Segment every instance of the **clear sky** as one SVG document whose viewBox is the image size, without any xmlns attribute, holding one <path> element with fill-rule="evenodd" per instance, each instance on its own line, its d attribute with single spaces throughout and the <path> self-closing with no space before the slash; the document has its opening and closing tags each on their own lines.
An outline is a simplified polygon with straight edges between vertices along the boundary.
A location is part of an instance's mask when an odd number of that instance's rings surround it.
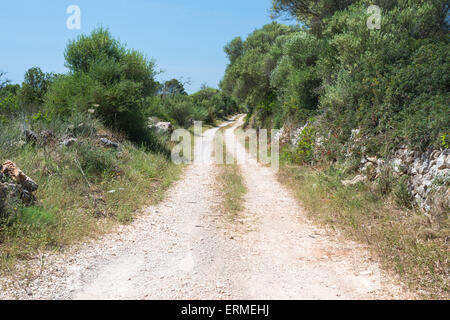
<svg viewBox="0 0 450 320">
<path fill-rule="evenodd" d="M 67 42 L 81 34 L 88 34 L 95 28 L 101 26 L 109 28 L 112 34 L 130 47 L 142 51 L 147 57 L 156 59 L 158 68 L 165 71 L 157 79 L 164 80 L 175 78 L 191 79 L 191 85 L 186 87 L 191 94 L 199 89 L 202 83 L 216 87 L 223 76 L 227 61 L 222 47 L 236 36 L 245 37 L 257 28 L 271 22 L 268 14 L 272 0 L 110 0 L 40 0 L 0 1 L 0 70 L 7 72 L 7 77 L 15 83 L 21 83 L 26 70 L 31 67 L 38 66 L 45 72 L 66 73 L 63 54 Z M 71 16 L 65 12 L 69 5 L 78 5 L 81 10 L 81 30 L 69 30 L 66 26 L 66 20 Z"/>
</svg>

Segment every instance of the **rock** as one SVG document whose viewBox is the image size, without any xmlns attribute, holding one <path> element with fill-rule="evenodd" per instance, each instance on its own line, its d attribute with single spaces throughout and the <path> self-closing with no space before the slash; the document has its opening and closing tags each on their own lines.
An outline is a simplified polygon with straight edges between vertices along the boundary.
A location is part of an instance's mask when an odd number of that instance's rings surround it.
<svg viewBox="0 0 450 320">
<path fill-rule="evenodd" d="M 351 180 L 345 180 L 340 182 L 345 186 L 350 186 L 358 184 L 358 183 L 363 182 L 367 180 L 367 177 L 360 175 L 357 176 Z"/>
<path fill-rule="evenodd" d="M 27 191 L 31 192 L 31 193 L 36 191 L 38 189 L 38 185 L 30 178 L 23 173 L 14 163 L 10 161 L 6 161 L 0 168 L 0 173 L 6 176 L 8 176 L 21 186 Z"/>
<path fill-rule="evenodd" d="M 428 165 L 429 164 L 425 163 L 421 165 L 420 165 L 418 169 L 418 173 L 422 175 L 423 174 L 429 173 L 428 172 Z"/>
<path fill-rule="evenodd" d="M 417 194 L 421 196 L 421 197 L 425 196 L 425 187 L 423 185 L 419 186 L 416 190 L 417 190 Z"/>
<path fill-rule="evenodd" d="M 171 134 L 173 131 L 173 125 L 169 122 L 158 122 L 158 123 L 151 127 L 155 128 L 158 133 L 162 133 L 166 134 L 167 133 Z"/>
<path fill-rule="evenodd" d="M 437 158 L 436 161 L 436 166 L 438 170 L 450 169 L 450 156 L 446 156 L 443 154 Z"/>
<path fill-rule="evenodd" d="M 66 147 L 70 147 L 71 146 L 78 141 L 76 138 L 69 138 L 64 140 L 61 142 L 61 146 L 62 145 Z"/>
<path fill-rule="evenodd" d="M 110 140 L 106 138 L 102 138 L 101 137 L 100 142 L 105 148 L 112 148 L 117 149 L 119 148 L 119 144 L 115 143 Z"/>
<path fill-rule="evenodd" d="M 8 199 L 20 199 L 26 205 L 33 204 L 36 200 L 33 194 L 29 191 L 23 188 L 21 185 L 13 183 L 4 183 L 0 182 L 0 217 L 4 217 L 5 213 L 6 205 Z"/>
<path fill-rule="evenodd" d="M 377 164 L 379 166 L 384 166 L 385 165 L 385 161 L 381 159 L 378 159 Z"/>
<path fill-rule="evenodd" d="M 432 160 L 436 160 L 440 155 L 442 153 L 438 150 L 436 150 L 432 152 L 430 156 L 431 161 Z"/>
<path fill-rule="evenodd" d="M 392 161 L 392 167 L 395 173 L 401 173 L 403 171 L 402 168 L 402 164 L 403 164 L 401 159 L 397 158 Z"/>
</svg>

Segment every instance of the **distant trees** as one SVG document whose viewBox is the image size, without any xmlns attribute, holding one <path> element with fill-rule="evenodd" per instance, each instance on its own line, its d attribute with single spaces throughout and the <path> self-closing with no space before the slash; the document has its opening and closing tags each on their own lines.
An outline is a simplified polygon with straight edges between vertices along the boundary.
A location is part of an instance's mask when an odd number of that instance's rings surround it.
<svg viewBox="0 0 450 320">
<path fill-rule="evenodd" d="M 175 94 L 187 95 L 183 83 L 182 83 L 177 79 L 172 79 L 170 80 L 165 82 L 162 86 L 160 90 L 160 94 L 165 95 L 177 95 Z"/>
<path fill-rule="evenodd" d="M 148 115 L 155 116 L 183 127 L 188 127 L 193 124 L 193 121 L 201 121 L 214 126 L 216 119 L 223 119 L 228 115 L 239 112 L 239 106 L 234 98 L 217 89 L 205 87 L 199 91 L 191 95 L 183 94 L 173 94 L 159 97 L 151 100 L 149 104 Z"/>
<path fill-rule="evenodd" d="M 40 106 L 44 103 L 44 99 L 48 89 L 53 81 L 55 79 L 56 75 L 52 73 L 45 73 L 38 67 L 33 67 L 26 71 L 22 85 L 20 93 L 20 97 L 23 103 L 27 105 L 31 105 Z"/>
</svg>

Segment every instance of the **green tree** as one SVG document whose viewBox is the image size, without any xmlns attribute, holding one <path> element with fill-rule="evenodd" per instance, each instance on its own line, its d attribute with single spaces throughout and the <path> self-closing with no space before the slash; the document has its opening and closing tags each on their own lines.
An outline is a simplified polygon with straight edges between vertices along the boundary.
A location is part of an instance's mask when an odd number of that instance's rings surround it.
<svg viewBox="0 0 450 320">
<path fill-rule="evenodd" d="M 146 110 L 146 99 L 153 96 L 156 92 L 158 85 L 154 78 L 156 74 L 154 62 L 146 59 L 141 53 L 127 48 L 117 40 L 112 37 L 108 30 L 100 28 L 95 30 L 88 36 L 83 35 L 68 44 L 65 52 L 66 66 L 70 69 L 70 73 L 58 79 L 51 87 L 46 97 L 46 105 L 49 112 L 66 115 L 75 112 L 86 111 L 94 108 L 96 115 L 107 125 L 128 134 L 131 139 L 139 141 L 151 138 L 147 129 Z"/>
<path fill-rule="evenodd" d="M 341 11 L 345 9 L 357 0 L 272 0 L 272 17 L 274 18 L 279 17 L 284 14 L 295 18 L 299 21 L 305 24 L 311 29 L 314 34 L 320 34 L 324 26 L 324 19 L 332 16 L 337 11 Z"/>
<path fill-rule="evenodd" d="M 36 106 L 41 106 L 44 102 L 44 98 L 47 91 L 51 84 L 55 80 L 56 75 L 52 73 L 45 73 L 38 67 L 33 67 L 26 71 L 22 85 L 20 93 L 20 97 L 23 103 L 27 105 Z"/>
<path fill-rule="evenodd" d="M 6 73 L 6 72 L 0 70 L 0 90 L 1 90 L 7 86 L 10 82 L 10 80 L 5 77 Z"/>
<path fill-rule="evenodd" d="M 182 83 L 177 79 L 172 79 L 170 80 L 165 82 L 161 89 L 161 94 L 164 95 L 177 95 L 175 94 L 187 95 L 183 83 Z"/>
</svg>

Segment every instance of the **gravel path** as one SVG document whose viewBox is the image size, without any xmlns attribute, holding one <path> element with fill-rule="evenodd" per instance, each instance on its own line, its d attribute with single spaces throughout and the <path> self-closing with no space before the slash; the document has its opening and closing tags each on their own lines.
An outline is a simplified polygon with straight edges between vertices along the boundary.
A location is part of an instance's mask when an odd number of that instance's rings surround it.
<svg viewBox="0 0 450 320">
<path fill-rule="evenodd" d="M 360 299 L 403 298 L 402 291 L 386 278 L 364 248 L 352 242 L 344 241 L 334 234 L 313 226 L 305 217 L 302 209 L 288 192 L 277 180 L 271 169 L 258 164 L 249 158 L 246 165 L 241 166 L 248 189 L 244 211 L 236 222 L 228 222 L 221 211 L 221 193 L 216 187 L 217 167 L 213 164 L 193 164 L 187 168 L 183 178 L 169 192 L 166 200 L 156 206 L 147 208 L 132 225 L 119 227 L 116 231 L 95 241 L 91 241 L 64 254 L 45 254 L 45 266 L 40 277 L 30 282 L 1 280 L 6 288 L 0 292 L 1 299 Z M 218 128 L 205 131 L 202 150 L 194 151 L 209 156 L 212 150 L 212 140 Z M 233 143 L 234 130 L 243 123 L 241 117 L 226 133 L 227 145 Z M 243 146 L 237 145 L 238 152 L 245 153 Z"/>
<path fill-rule="evenodd" d="M 306 217 L 302 209 L 288 190 L 278 182 L 276 175 L 270 167 L 260 165 L 245 150 L 244 146 L 235 142 L 235 130 L 243 124 L 243 116 L 224 134 L 229 150 L 236 149 L 237 158 L 246 161 L 240 166 L 248 191 L 245 200 L 245 208 L 242 221 L 251 231 L 240 235 L 240 242 L 247 258 L 248 268 L 246 281 L 244 285 L 246 297 L 252 299 L 384 299 L 405 298 L 403 290 L 389 281 L 387 276 L 382 273 L 378 265 L 364 248 L 356 243 L 342 239 L 337 235 L 315 226 Z"/>
</svg>

